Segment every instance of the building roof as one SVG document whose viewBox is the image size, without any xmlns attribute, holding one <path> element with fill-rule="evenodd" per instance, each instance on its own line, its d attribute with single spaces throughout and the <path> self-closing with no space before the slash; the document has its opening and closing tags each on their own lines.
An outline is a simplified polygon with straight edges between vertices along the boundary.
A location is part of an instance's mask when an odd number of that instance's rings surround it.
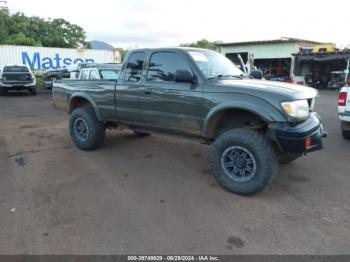
<svg viewBox="0 0 350 262">
<path fill-rule="evenodd" d="M 301 43 L 320 44 L 325 44 L 325 43 L 314 41 L 302 39 L 286 37 L 282 37 L 279 39 L 268 40 L 254 41 L 237 42 L 227 43 L 217 43 L 218 46 L 237 46 L 242 45 L 261 44 L 280 43 L 296 43 L 303 42 Z"/>
</svg>

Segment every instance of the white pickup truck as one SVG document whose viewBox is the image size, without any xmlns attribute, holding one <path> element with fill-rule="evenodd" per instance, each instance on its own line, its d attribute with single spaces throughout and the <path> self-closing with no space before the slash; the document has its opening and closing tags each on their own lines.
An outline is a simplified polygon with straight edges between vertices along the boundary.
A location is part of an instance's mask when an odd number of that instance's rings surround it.
<svg viewBox="0 0 350 262">
<path fill-rule="evenodd" d="M 94 80 L 117 80 L 119 77 L 120 72 L 121 68 L 121 64 L 95 64 L 88 67 L 82 68 L 79 74 L 79 75 L 78 79 L 85 80 L 89 80 L 87 79 Z"/>
<path fill-rule="evenodd" d="M 350 139 L 350 87 L 348 86 L 344 86 L 340 91 L 338 98 L 338 115 L 341 121 L 341 127 L 342 135 L 344 139 Z"/>
</svg>

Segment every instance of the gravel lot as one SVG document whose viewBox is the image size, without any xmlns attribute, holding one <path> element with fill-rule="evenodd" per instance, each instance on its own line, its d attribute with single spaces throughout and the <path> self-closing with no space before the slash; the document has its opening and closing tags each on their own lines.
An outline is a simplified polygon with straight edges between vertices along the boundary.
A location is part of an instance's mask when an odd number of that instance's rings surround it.
<svg viewBox="0 0 350 262">
<path fill-rule="evenodd" d="M 322 117 L 329 136 L 325 141 L 325 149 L 308 155 L 289 165 L 280 167 L 279 175 L 267 190 L 253 197 L 243 197 L 228 193 L 218 186 L 208 169 L 207 160 L 207 146 L 194 142 L 177 138 L 154 135 L 145 138 L 135 137 L 131 131 L 109 131 L 105 146 L 93 152 L 83 152 L 74 147 L 68 134 L 68 115 L 53 108 L 49 94 L 41 94 L 37 96 L 15 95 L 0 98 L 0 254 L 226 254 L 350 254 L 350 163 L 349 159 L 350 142 L 341 139 L 337 110 L 337 92 L 323 91 L 315 107 Z"/>
</svg>

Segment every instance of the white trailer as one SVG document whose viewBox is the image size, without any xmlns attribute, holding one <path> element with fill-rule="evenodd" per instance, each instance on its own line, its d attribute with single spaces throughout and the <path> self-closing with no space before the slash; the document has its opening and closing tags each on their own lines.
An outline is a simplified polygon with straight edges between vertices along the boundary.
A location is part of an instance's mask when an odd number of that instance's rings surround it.
<svg viewBox="0 0 350 262">
<path fill-rule="evenodd" d="M 111 51 L 107 50 L 79 49 L 62 48 L 40 47 L 26 46 L 4 45 L 0 45 L 0 71 L 6 65 L 26 65 L 33 70 L 38 70 L 47 71 L 45 70 L 64 68 L 76 65 L 76 64 L 89 62 L 96 63 L 121 63 L 121 57 L 118 50 Z"/>
</svg>

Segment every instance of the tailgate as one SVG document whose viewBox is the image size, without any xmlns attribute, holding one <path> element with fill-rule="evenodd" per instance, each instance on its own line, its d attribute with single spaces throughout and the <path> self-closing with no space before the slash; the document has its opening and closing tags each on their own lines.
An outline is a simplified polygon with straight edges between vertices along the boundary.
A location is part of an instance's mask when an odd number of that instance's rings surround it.
<svg viewBox="0 0 350 262">
<path fill-rule="evenodd" d="M 26 72 L 27 73 L 17 72 L 12 73 L 7 72 L 3 72 L 2 77 L 3 82 L 6 83 L 15 83 L 20 82 L 18 83 L 25 82 L 32 82 L 33 79 L 32 78 L 31 74 Z"/>
</svg>

